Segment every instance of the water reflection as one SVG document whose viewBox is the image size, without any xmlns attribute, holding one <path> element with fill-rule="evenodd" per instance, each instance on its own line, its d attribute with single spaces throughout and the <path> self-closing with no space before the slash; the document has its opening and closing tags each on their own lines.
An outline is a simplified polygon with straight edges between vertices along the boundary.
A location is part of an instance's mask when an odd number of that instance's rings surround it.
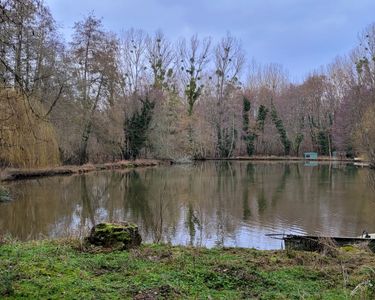
<svg viewBox="0 0 375 300">
<path fill-rule="evenodd" d="M 200 245 L 211 246 L 217 245 L 251 247 L 266 249 L 279 248 L 280 242 L 264 237 L 265 233 L 293 232 L 298 233 L 344 235 L 358 235 L 365 229 L 375 232 L 375 221 L 373 217 L 375 206 L 374 192 L 367 183 L 375 178 L 374 173 L 368 170 L 340 164 L 319 164 L 313 167 L 297 163 L 206 162 L 190 165 L 142 169 L 123 172 L 101 172 L 69 177 L 57 177 L 35 180 L 14 182 L 8 186 L 14 194 L 14 202 L 0 204 L 0 234 L 8 233 L 23 240 L 47 237 L 84 236 L 90 227 L 101 221 L 129 220 L 139 224 L 145 240 L 151 242 L 168 242 L 174 244 Z"/>
<path fill-rule="evenodd" d="M 368 181 L 369 185 L 375 195 L 375 171 L 371 171 L 369 172 L 368 173 Z M 375 199 L 374 200 L 375 202 Z"/>
</svg>

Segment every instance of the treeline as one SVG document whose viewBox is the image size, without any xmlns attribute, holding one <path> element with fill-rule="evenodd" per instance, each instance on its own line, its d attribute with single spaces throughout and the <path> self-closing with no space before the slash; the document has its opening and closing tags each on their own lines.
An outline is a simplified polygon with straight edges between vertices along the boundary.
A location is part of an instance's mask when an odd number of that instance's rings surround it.
<svg viewBox="0 0 375 300">
<path fill-rule="evenodd" d="M 70 43 L 65 43 L 48 8 L 40 0 L 0 0 L 0 133 L 1 165 L 42 166 L 61 163 L 78 164 L 144 157 L 179 159 L 184 158 L 227 157 L 242 155 L 300 155 L 305 151 L 316 151 L 323 155 L 330 155 L 336 151 L 348 157 L 364 153 L 375 162 L 375 26 L 370 26 L 363 34 L 359 46 L 347 57 L 339 58 L 328 66 L 312 73 L 300 84 L 291 83 L 284 69 L 278 64 L 261 65 L 246 62 L 244 50 L 239 40 L 229 34 L 218 41 L 197 36 L 172 42 L 160 31 L 151 35 L 141 30 L 129 29 L 119 36 L 105 29 L 100 19 L 92 15 L 74 24 L 74 30 Z"/>
</svg>

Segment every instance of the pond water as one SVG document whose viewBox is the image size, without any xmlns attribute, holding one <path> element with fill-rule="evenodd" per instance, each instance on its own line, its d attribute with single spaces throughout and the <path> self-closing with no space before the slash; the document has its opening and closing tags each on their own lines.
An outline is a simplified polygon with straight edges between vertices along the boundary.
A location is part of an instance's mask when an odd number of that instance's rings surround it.
<svg viewBox="0 0 375 300">
<path fill-rule="evenodd" d="M 7 185 L 13 195 L 13 201 L 0 204 L 0 234 L 8 234 L 21 240 L 78 236 L 85 236 L 92 225 L 102 221 L 128 220 L 138 224 L 144 240 L 148 242 L 164 242 L 183 245 L 252 247 L 260 249 L 279 249 L 282 242 L 266 237 L 266 233 L 286 233 L 352 236 L 360 235 L 364 229 L 375 233 L 375 190 L 370 179 L 374 177 L 373 171 L 343 164 L 313 164 L 278 162 L 257 162 L 235 161 L 216 162 L 212 161 L 200 163 L 109 172 L 105 171 L 74 176 L 45 178 L 12 182 Z"/>
</svg>

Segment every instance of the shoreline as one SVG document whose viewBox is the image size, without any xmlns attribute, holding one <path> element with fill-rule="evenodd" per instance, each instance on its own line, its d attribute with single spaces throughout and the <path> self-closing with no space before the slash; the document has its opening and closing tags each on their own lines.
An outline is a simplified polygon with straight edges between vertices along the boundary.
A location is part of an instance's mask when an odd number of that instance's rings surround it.
<svg viewBox="0 0 375 300">
<path fill-rule="evenodd" d="M 111 163 L 95 164 L 86 164 L 81 166 L 77 165 L 67 165 L 37 169 L 7 168 L 0 170 L 0 182 L 5 181 L 10 181 L 30 179 L 43 177 L 60 176 L 67 176 L 77 174 L 83 174 L 95 171 L 115 170 L 144 167 L 154 167 L 154 166 L 178 164 L 170 160 L 154 159 L 138 159 L 133 161 L 127 160 L 123 160 Z M 327 162 L 352 163 L 356 166 L 361 167 L 367 167 L 371 168 L 371 164 L 367 161 L 351 159 L 338 159 L 327 157 L 319 157 L 316 159 L 306 159 L 302 157 L 284 156 L 254 156 L 250 157 L 241 157 L 219 158 L 208 158 L 196 159 L 192 161 L 259 161 L 282 162 Z"/>
<path fill-rule="evenodd" d="M 95 171 L 112 170 L 128 169 L 133 168 L 158 166 L 167 163 L 161 160 L 143 159 L 132 161 L 124 160 L 111 163 L 97 164 L 88 164 L 80 166 L 74 165 L 70 165 L 47 168 L 33 169 L 5 169 L 0 172 L 0 181 L 11 181 L 28 179 L 44 177 L 57 176 L 67 176 L 77 174 L 83 174 Z"/>
<path fill-rule="evenodd" d="M 22 242 L 0 240 L 0 296 L 7 299 L 30 298 L 44 299 L 49 298 L 70 298 L 90 299 L 94 298 L 129 299 L 250 299 L 298 299 L 302 296 L 311 299 L 347 299 L 354 295 L 363 299 L 371 299 L 375 294 L 372 284 L 375 283 L 375 278 L 369 267 L 375 265 L 375 256 L 364 249 L 353 247 L 339 248 L 332 252 L 322 253 L 287 250 L 262 250 L 239 248 L 197 248 L 186 246 L 172 246 L 164 244 L 144 244 L 137 248 L 126 251 L 112 251 L 108 249 L 84 249 L 78 240 L 51 240 Z"/>
<path fill-rule="evenodd" d="M 286 156 L 253 156 L 249 157 L 239 156 L 240 157 L 220 158 L 207 158 L 197 159 L 198 161 L 213 160 L 217 160 L 232 161 L 230 160 L 239 161 L 303 161 L 312 162 L 316 161 L 323 162 L 321 161 L 328 162 L 343 162 L 352 163 L 359 162 L 366 163 L 365 161 L 357 160 L 346 158 L 345 159 L 333 158 L 323 156 L 319 157 L 316 159 L 305 159 L 304 157 Z"/>
<path fill-rule="evenodd" d="M 357 167 L 364 167 L 372 169 L 375 169 L 375 166 L 368 161 L 360 159 L 342 158 L 336 158 L 325 156 L 321 156 L 316 159 L 307 159 L 303 157 L 287 156 L 256 156 L 246 157 L 238 156 L 240 157 L 220 158 L 206 158 L 196 159 L 196 161 L 258 161 L 281 162 L 307 162 L 311 163 L 316 162 L 337 163 L 341 163 L 352 164 Z"/>
</svg>

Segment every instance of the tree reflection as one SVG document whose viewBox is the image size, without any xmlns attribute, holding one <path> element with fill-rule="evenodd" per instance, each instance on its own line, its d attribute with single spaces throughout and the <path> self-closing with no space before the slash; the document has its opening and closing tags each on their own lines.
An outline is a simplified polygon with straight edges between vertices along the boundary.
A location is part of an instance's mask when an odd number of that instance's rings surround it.
<svg viewBox="0 0 375 300">
<path fill-rule="evenodd" d="M 143 228 L 144 231 L 148 232 L 155 227 L 153 223 L 153 212 L 150 207 L 147 196 L 147 189 L 140 175 L 137 171 L 134 170 L 125 174 L 124 183 L 124 190 L 125 188 L 124 196 L 125 210 L 130 209 L 134 219 L 138 220 L 141 219 Z"/>
<path fill-rule="evenodd" d="M 134 222 L 139 225 L 143 239 L 149 242 L 165 242 L 195 245 L 232 245 L 248 237 L 249 231 L 260 233 L 270 226 L 276 226 L 281 231 L 290 226 L 297 226 L 307 232 L 316 231 L 321 232 L 332 229 L 348 234 L 360 232 L 364 228 L 375 227 L 375 221 L 371 213 L 374 209 L 375 173 L 366 169 L 353 169 L 348 166 L 332 167 L 331 172 L 326 164 L 320 168 L 307 168 L 300 164 L 244 162 L 226 162 L 200 163 L 193 165 L 93 173 L 80 176 L 50 178 L 12 183 L 9 188 L 14 192 L 15 200 L 4 205 L 0 203 L 0 234 L 7 232 L 20 239 L 69 236 L 78 232 L 82 235 L 89 227 L 98 222 L 123 220 Z M 331 184 L 321 184 L 321 180 L 329 180 Z"/>
<path fill-rule="evenodd" d="M 92 200 L 90 198 L 89 193 L 87 187 L 87 180 L 85 175 L 80 175 L 79 178 L 81 190 L 82 209 L 81 214 L 81 226 L 85 229 L 86 225 L 93 226 L 95 225 L 95 212 L 94 212 Z M 88 219 L 90 220 L 91 224 L 86 224 L 86 223 L 87 218 Z"/>
<path fill-rule="evenodd" d="M 193 246 L 196 238 L 196 230 L 197 228 L 200 232 L 202 229 L 202 228 L 199 220 L 194 210 L 193 206 L 191 202 L 189 202 L 187 212 L 186 221 L 186 225 L 188 229 L 189 235 L 189 245 Z"/>
<path fill-rule="evenodd" d="M 243 212 L 243 219 L 244 221 L 248 221 L 251 216 L 251 211 L 249 205 L 249 189 L 252 184 L 254 184 L 254 168 L 253 164 L 249 163 L 246 166 L 246 172 L 245 179 L 243 183 L 243 192 L 242 196 Z"/>
<path fill-rule="evenodd" d="M 291 174 L 291 166 L 288 164 L 284 164 L 283 166 L 283 170 L 282 175 L 278 184 L 272 196 L 271 202 L 273 206 L 275 205 L 278 200 L 278 199 L 282 198 L 282 196 L 285 190 L 287 181 L 289 177 Z M 296 169 L 297 167 L 297 171 L 298 173 L 298 163 L 297 165 L 293 165 L 294 169 Z"/>
<path fill-rule="evenodd" d="M 368 173 L 368 183 L 373 192 L 375 193 L 375 171 L 373 170 L 369 170 Z M 375 196 L 374 199 L 375 201 Z"/>
</svg>

